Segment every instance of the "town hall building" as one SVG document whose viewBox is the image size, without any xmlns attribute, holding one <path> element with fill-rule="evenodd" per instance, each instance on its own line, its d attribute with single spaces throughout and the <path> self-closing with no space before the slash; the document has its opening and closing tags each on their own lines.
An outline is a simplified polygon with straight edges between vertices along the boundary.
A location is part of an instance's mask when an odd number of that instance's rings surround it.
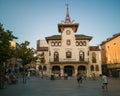
<svg viewBox="0 0 120 96">
<path fill-rule="evenodd" d="M 59 74 L 63 74 L 63 76 L 66 72 L 68 75 L 69 76 L 76 76 L 77 73 L 80 72 L 85 75 L 89 76 L 92 74 L 96 74 L 94 75 L 99 76 L 101 73 L 101 56 L 100 47 L 98 46 L 90 46 L 89 43 L 92 39 L 94 37 L 90 36 L 87 36 L 83 34 L 76 34 L 79 26 L 79 23 L 72 22 L 69 14 L 68 4 L 67 6 L 66 15 L 65 20 L 61 21 L 62 22 L 58 24 L 58 30 L 59 34 L 58 35 L 54 35 L 47 37 L 45 37 L 45 40 L 37 40 L 37 53 L 39 54 L 43 54 L 45 59 L 45 62 L 43 63 L 40 62 L 40 60 L 38 60 L 36 69 L 40 71 L 42 70 L 42 73 L 46 75 L 50 75 L 52 73 Z"/>
</svg>

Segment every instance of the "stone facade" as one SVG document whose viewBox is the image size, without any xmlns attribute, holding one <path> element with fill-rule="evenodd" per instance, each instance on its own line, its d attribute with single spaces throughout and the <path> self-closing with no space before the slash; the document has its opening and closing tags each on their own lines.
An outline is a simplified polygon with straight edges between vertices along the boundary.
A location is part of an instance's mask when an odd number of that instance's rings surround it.
<svg viewBox="0 0 120 96">
<path fill-rule="evenodd" d="M 37 48 L 38 54 L 40 54 L 44 52 L 45 61 L 44 64 L 37 63 L 37 69 L 40 70 L 42 69 L 44 74 L 46 74 L 50 75 L 51 73 L 51 72 L 64 75 L 66 72 L 68 75 L 69 76 L 76 76 L 77 73 L 80 72 L 83 74 L 88 76 L 94 73 L 95 74 L 98 76 L 101 74 L 101 57 L 100 50 L 99 46 L 89 46 L 89 43 L 93 37 L 81 34 L 76 34 L 79 24 L 77 23 L 72 22 L 70 19 L 68 10 L 68 6 L 67 5 L 67 9 L 65 21 L 62 21 L 62 22 L 58 24 L 58 30 L 60 34 L 61 35 L 56 35 L 50 36 L 45 38 L 45 40 L 38 40 L 37 43 Z"/>
</svg>

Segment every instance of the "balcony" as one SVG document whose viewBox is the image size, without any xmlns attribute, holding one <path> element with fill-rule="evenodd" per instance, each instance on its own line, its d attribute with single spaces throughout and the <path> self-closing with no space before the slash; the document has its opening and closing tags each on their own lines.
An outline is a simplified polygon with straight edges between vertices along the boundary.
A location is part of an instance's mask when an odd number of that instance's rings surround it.
<svg viewBox="0 0 120 96">
<path fill-rule="evenodd" d="M 75 59 L 69 58 L 58 58 L 60 59 L 56 58 L 58 59 L 52 58 L 50 58 L 49 61 L 51 64 L 74 64 L 72 63 L 77 64 L 88 64 L 89 63 L 89 59 L 87 58 L 86 58 L 83 60 L 79 61 Z"/>
</svg>

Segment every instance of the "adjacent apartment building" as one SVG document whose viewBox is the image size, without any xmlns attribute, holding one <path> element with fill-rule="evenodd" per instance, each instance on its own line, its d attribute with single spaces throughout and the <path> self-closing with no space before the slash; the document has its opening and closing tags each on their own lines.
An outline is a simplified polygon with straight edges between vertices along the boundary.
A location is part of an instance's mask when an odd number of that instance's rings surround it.
<svg viewBox="0 0 120 96">
<path fill-rule="evenodd" d="M 96 74 L 94 75 L 99 76 L 101 73 L 101 52 L 99 46 L 90 46 L 89 43 L 92 39 L 94 37 L 81 34 L 76 34 L 79 26 L 79 23 L 74 23 L 76 22 L 72 21 L 69 15 L 68 5 L 67 7 L 65 20 L 62 20 L 61 23 L 58 24 L 58 30 L 59 34 L 50 36 L 49 37 L 45 37 L 45 40 L 37 40 L 37 50 L 38 54 L 44 54 L 45 62 L 43 63 L 38 62 L 41 60 L 38 60 L 37 65 L 37 70 L 42 71 L 43 74 L 49 75 L 52 73 L 65 75 L 63 74 L 67 73 L 69 77 L 70 76 L 76 76 L 77 73 L 80 72 L 85 75 L 89 76 L 92 74 Z"/>
<path fill-rule="evenodd" d="M 120 33 L 116 33 L 118 34 L 115 34 L 111 37 L 107 39 L 107 40 L 102 42 L 101 47 L 102 62 L 102 66 L 103 72 L 108 74 L 109 76 L 116 77 L 120 77 Z"/>
</svg>

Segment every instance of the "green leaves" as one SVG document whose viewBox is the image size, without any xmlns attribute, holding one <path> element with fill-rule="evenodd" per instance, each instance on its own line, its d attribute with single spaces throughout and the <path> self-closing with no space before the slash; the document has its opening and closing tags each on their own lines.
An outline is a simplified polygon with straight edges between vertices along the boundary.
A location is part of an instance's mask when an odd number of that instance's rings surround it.
<svg viewBox="0 0 120 96">
<path fill-rule="evenodd" d="M 9 30 L 5 31 L 2 24 L 0 22 L 0 64 L 2 64 L 2 63 L 7 61 L 8 59 L 12 57 L 13 53 L 13 51 L 10 44 L 10 41 L 13 41 L 13 39 L 17 39 L 17 37 L 16 37 L 11 33 L 13 32 Z"/>
<path fill-rule="evenodd" d="M 18 50 L 17 48 L 16 54 L 18 58 L 22 59 L 22 64 L 25 65 L 30 63 L 36 61 L 37 58 L 35 56 L 35 49 L 31 48 L 28 48 L 28 47 L 30 43 L 31 42 L 26 41 L 25 42 L 20 44 Z"/>
</svg>

